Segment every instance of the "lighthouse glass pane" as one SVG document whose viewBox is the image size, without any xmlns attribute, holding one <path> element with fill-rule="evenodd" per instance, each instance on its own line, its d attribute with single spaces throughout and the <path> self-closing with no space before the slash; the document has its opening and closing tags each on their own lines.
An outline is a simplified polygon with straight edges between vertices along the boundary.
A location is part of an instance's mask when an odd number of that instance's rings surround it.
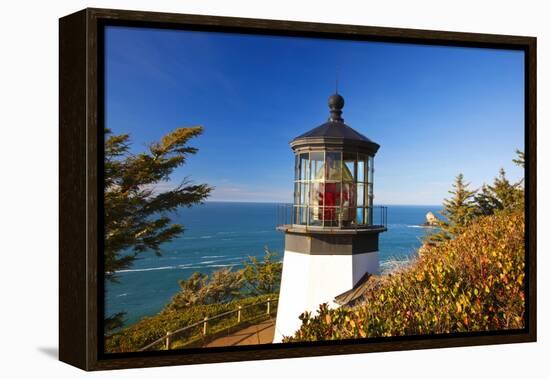
<svg viewBox="0 0 550 379">
<path fill-rule="evenodd" d="M 325 161 L 326 165 L 326 179 L 331 181 L 333 180 L 340 181 L 342 178 L 342 154 L 339 152 L 327 152 Z"/>
<path fill-rule="evenodd" d="M 312 226 L 323 226 L 322 215 L 323 208 L 321 207 L 310 207 L 309 210 L 309 225 Z"/>
<path fill-rule="evenodd" d="M 360 225 L 364 224 L 364 208 L 360 207 L 358 207 L 356 211 L 356 224 Z"/>
<path fill-rule="evenodd" d="M 368 204 L 367 205 L 371 207 L 373 206 L 373 196 L 374 198 L 373 189 L 373 183 L 369 183 L 368 186 L 368 192 L 367 196 L 368 200 Z"/>
<path fill-rule="evenodd" d="M 312 181 L 317 181 L 324 180 L 325 177 L 324 172 L 324 152 L 311 152 L 310 155 L 311 166 L 310 179 Z"/>
<path fill-rule="evenodd" d="M 308 190 L 309 184 L 307 183 L 301 183 L 300 186 L 300 193 L 299 204 L 302 205 L 307 205 L 308 203 Z"/>
<path fill-rule="evenodd" d="M 309 153 L 301 153 L 299 157 L 299 169 L 300 173 L 299 176 L 299 180 L 308 180 L 309 172 Z"/>
<path fill-rule="evenodd" d="M 356 184 L 354 183 L 343 183 L 342 186 L 342 194 L 341 205 L 345 207 L 354 207 L 358 204 L 356 204 L 357 199 Z"/>
<path fill-rule="evenodd" d="M 364 184 L 360 183 L 358 184 L 357 185 L 357 206 L 364 206 L 365 203 L 364 202 L 365 195 L 364 190 L 365 189 Z"/>
<path fill-rule="evenodd" d="M 365 180 L 365 155 L 361 154 L 358 155 L 357 168 L 357 182 L 364 182 Z"/>
<path fill-rule="evenodd" d="M 307 208 L 302 206 L 301 207 L 297 207 L 297 221 L 296 223 L 300 225 L 306 225 L 307 223 Z"/>
<path fill-rule="evenodd" d="M 321 214 L 322 221 L 324 222 L 324 226 L 337 226 L 338 224 L 338 208 L 336 207 L 324 207 Z"/>
<path fill-rule="evenodd" d="M 342 226 L 349 226 L 355 224 L 356 220 L 356 208 L 344 207 L 342 209 Z"/>
<path fill-rule="evenodd" d="M 315 182 L 311 184 L 311 193 L 309 205 L 314 207 L 319 206 L 323 206 L 324 204 L 324 183 Z"/>
<path fill-rule="evenodd" d="M 344 153 L 343 156 L 343 162 L 344 160 L 343 169 L 343 181 L 355 181 L 356 175 L 356 170 L 357 154 L 353 153 Z"/>
<path fill-rule="evenodd" d="M 325 190 L 323 196 L 324 204 L 318 204 L 321 205 L 327 206 L 329 207 L 340 206 L 341 202 L 341 187 L 340 183 L 325 183 L 324 188 Z"/>
<path fill-rule="evenodd" d="M 294 188 L 294 204 L 296 205 L 300 205 L 300 183 L 295 183 Z"/>
</svg>

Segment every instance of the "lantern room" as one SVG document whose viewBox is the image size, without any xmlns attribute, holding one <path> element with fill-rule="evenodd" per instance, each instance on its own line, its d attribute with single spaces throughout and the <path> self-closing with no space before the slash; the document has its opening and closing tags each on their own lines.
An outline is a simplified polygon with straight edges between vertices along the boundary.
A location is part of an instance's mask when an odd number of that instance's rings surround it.
<svg viewBox="0 0 550 379">
<path fill-rule="evenodd" d="M 345 100 L 338 93 L 329 97 L 328 103 L 330 111 L 330 116 L 327 122 L 314 129 L 295 138 L 291 143 L 295 156 L 294 198 L 293 205 L 293 224 L 314 227 L 346 228 L 366 227 L 373 224 L 373 190 L 374 156 L 380 146 L 345 124 L 342 115 Z"/>
</svg>

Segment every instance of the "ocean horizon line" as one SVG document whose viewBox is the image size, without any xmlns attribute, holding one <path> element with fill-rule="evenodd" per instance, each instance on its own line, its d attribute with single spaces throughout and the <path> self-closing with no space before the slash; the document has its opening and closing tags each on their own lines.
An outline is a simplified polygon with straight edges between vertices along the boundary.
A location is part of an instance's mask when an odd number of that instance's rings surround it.
<svg viewBox="0 0 550 379">
<path fill-rule="evenodd" d="M 205 200 L 204 203 L 234 203 L 257 204 L 292 204 L 292 202 L 274 201 L 255 201 L 233 200 Z M 394 204 L 382 203 L 380 204 L 375 204 L 374 207 L 379 206 L 400 206 L 421 207 L 442 207 L 442 204 L 408 204 L 396 203 Z"/>
</svg>

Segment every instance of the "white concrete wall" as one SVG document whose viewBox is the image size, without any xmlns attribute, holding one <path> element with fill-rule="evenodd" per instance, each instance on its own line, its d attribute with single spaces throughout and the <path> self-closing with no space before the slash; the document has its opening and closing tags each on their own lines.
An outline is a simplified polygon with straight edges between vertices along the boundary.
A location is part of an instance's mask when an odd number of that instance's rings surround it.
<svg viewBox="0 0 550 379">
<path fill-rule="evenodd" d="M 290 336 L 302 325 L 298 317 L 305 311 L 309 311 L 315 314 L 320 304 L 327 302 L 331 306 L 337 306 L 333 301 L 334 297 L 352 288 L 359 279 L 367 272 L 379 273 L 378 252 L 350 255 L 311 255 L 285 250 L 284 256 L 282 278 L 277 314 L 274 342 L 281 342 L 283 336 Z"/>
<path fill-rule="evenodd" d="M 379 274 L 379 251 L 367 253 L 361 254 L 353 254 L 353 285 L 355 285 L 363 276 L 366 272 L 368 272 L 375 275 Z"/>
</svg>

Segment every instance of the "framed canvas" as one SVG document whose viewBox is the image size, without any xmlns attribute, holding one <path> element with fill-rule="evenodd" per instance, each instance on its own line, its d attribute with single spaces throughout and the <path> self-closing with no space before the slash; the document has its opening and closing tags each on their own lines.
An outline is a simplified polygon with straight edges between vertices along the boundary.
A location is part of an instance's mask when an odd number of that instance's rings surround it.
<svg viewBox="0 0 550 379">
<path fill-rule="evenodd" d="M 86 9 L 60 19 L 60 121 L 59 360 L 86 370 L 97 370 L 526 342 L 536 341 L 536 37 L 496 35 L 100 9 Z"/>
</svg>

